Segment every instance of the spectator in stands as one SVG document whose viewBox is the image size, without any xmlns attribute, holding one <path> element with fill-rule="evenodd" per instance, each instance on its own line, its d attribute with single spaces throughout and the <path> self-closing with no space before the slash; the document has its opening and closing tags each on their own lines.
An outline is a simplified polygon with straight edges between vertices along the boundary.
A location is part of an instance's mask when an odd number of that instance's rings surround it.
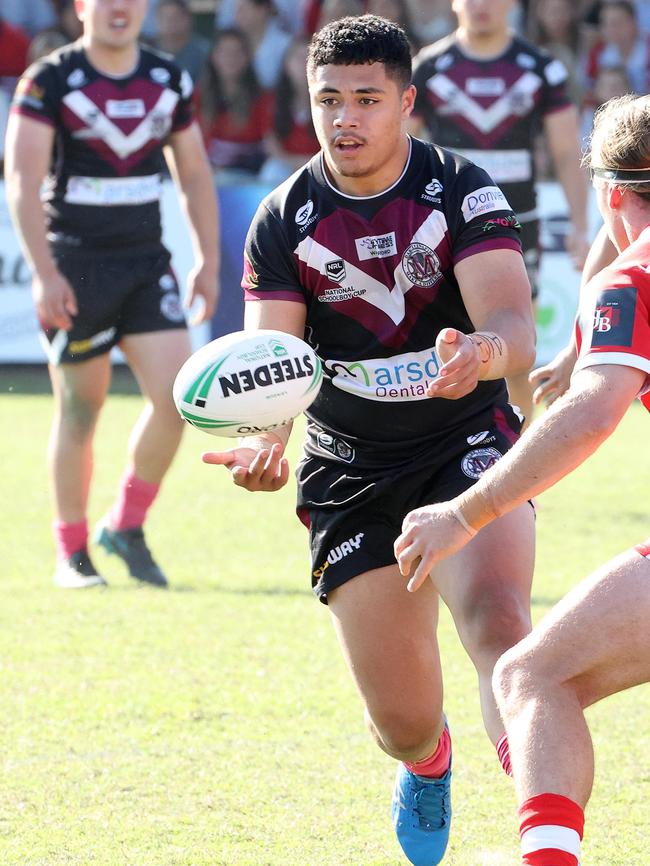
<svg viewBox="0 0 650 866">
<path fill-rule="evenodd" d="M 57 19 L 55 6 L 52 0 L 1 0 L 0 6 L 2 17 L 4 21 L 19 28 L 27 34 L 28 38 L 33 36 L 39 31 L 57 26 Z"/>
<path fill-rule="evenodd" d="M 260 173 L 260 180 L 275 187 L 311 158 L 320 148 L 311 119 L 310 101 L 306 73 L 306 66 L 309 41 L 306 36 L 294 38 L 285 55 L 282 71 L 275 93 L 275 104 L 273 128 L 267 140 L 267 148 L 270 154 Z"/>
<path fill-rule="evenodd" d="M 266 89 L 274 89 L 280 74 L 284 55 L 292 36 L 282 27 L 272 0 L 236 0 L 235 15 L 235 25 L 245 33 L 250 42 L 255 70 L 260 85 Z"/>
<path fill-rule="evenodd" d="M 69 42 L 69 41 L 63 33 L 55 29 L 47 29 L 35 35 L 29 44 L 28 55 L 28 65 L 56 50 Z"/>
<path fill-rule="evenodd" d="M 399 24 L 406 34 L 414 54 L 420 46 L 411 25 L 410 10 L 406 0 L 367 0 L 366 5 L 366 13 L 373 14 L 385 18 Z"/>
<path fill-rule="evenodd" d="M 252 177 L 257 174 L 267 155 L 264 143 L 272 124 L 272 95 L 261 87 L 253 65 L 250 45 L 244 33 L 236 28 L 226 28 L 215 33 L 210 54 L 200 79 L 198 98 L 199 118 L 211 164 L 226 180 L 226 173 L 246 173 Z"/>
<path fill-rule="evenodd" d="M 646 94 L 650 88 L 650 36 L 641 32 L 637 21 L 636 8 L 632 0 L 606 0 L 601 5 L 599 19 L 599 28 L 600 38 L 590 51 L 587 62 L 587 78 L 593 101 L 593 87 L 599 71 L 602 67 L 622 66 L 626 69 L 633 91 L 640 94 Z"/>
<path fill-rule="evenodd" d="M 172 56 L 177 64 L 188 71 L 193 81 L 197 81 L 210 53 L 210 44 L 209 40 L 193 32 L 193 21 L 191 9 L 187 0 L 159 0 L 157 8 L 157 14 L 158 36 L 156 42 L 156 47 Z"/>
<path fill-rule="evenodd" d="M 28 64 L 29 36 L 23 30 L 6 20 L 0 14 L 0 170 L 3 163 L 5 131 L 11 99 L 17 80 Z"/>
<path fill-rule="evenodd" d="M 562 61 L 568 72 L 569 76 L 567 87 L 569 94 L 576 105 L 582 105 L 582 89 L 578 70 L 581 54 L 581 38 L 579 8 L 573 0 L 537 0 L 531 10 L 528 20 L 528 37 L 533 44 L 546 49 L 552 55 Z"/>
<path fill-rule="evenodd" d="M 633 91 L 626 69 L 622 66 L 601 67 L 597 74 L 592 93 L 594 104 L 584 107 L 582 115 L 582 136 L 583 144 L 586 149 L 589 142 L 596 110 L 606 102 L 613 98 L 621 97 Z"/>
<path fill-rule="evenodd" d="M 365 10 L 365 5 L 364 0 L 323 0 L 319 4 L 319 12 L 316 25 L 315 30 L 319 30 L 331 22 L 344 17 L 362 15 Z"/>
<path fill-rule="evenodd" d="M 421 45 L 432 43 L 452 32 L 456 26 L 456 20 L 451 7 L 451 0 L 406 0 L 409 8 L 412 29 L 415 41 Z"/>
<path fill-rule="evenodd" d="M 296 34 L 301 34 L 305 32 L 305 22 L 311 0 L 274 0 L 274 5 L 282 26 L 289 32 Z M 235 26 L 236 22 L 235 12 L 236 8 L 236 0 L 218 0 L 215 16 L 215 25 L 217 30 Z"/>
</svg>

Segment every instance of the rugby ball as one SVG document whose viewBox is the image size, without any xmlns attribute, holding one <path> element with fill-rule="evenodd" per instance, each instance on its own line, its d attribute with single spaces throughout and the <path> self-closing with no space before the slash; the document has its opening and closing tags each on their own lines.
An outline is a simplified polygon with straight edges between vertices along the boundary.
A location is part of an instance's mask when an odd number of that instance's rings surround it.
<svg viewBox="0 0 650 866">
<path fill-rule="evenodd" d="M 207 433 L 227 437 L 238 437 L 270 431 L 291 421 L 311 404 L 320 390 L 323 376 L 320 360 L 310 346 L 298 337 L 276 330 L 236 331 L 204 345 L 186 361 L 176 376 L 173 388 L 174 401 L 181 416 L 192 425 Z"/>
</svg>

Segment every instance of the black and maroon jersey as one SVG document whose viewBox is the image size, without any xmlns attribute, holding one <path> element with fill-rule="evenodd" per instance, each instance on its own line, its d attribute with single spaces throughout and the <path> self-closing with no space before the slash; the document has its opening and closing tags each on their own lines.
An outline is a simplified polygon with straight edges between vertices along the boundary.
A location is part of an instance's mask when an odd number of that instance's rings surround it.
<svg viewBox="0 0 650 866">
<path fill-rule="evenodd" d="M 562 62 L 515 36 L 506 51 L 497 58 L 483 60 L 466 56 L 453 34 L 422 50 L 415 59 L 413 81 L 417 89 L 415 111 L 423 120 L 433 141 L 460 153 L 483 167 L 504 192 L 510 204 L 522 222 L 536 218 L 535 209 L 533 143 L 544 115 L 571 105 L 566 89 L 567 71 Z"/>
<path fill-rule="evenodd" d="M 650 226 L 642 232 L 639 238 L 617 257 L 615 261 L 592 278 L 582 292 L 576 324 L 576 335 L 578 354 L 575 369 L 604 364 L 611 364 L 634 367 L 646 373 L 650 384 Z M 640 399 L 650 411 L 650 389 L 646 389 Z"/>
<path fill-rule="evenodd" d="M 162 149 L 170 133 L 181 130 L 192 123 L 191 78 L 164 55 L 140 46 L 139 62 L 131 74 L 119 77 L 100 73 L 89 62 L 78 41 L 63 47 L 32 65 L 18 83 L 11 110 L 53 126 L 57 133 L 44 200 L 50 240 L 63 239 L 88 245 L 111 246 L 158 241 L 161 235 L 160 210 L 159 206 L 161 175 L 164 165 Z"/>
<path fill-rule="evenodd" d="M 326 380 L 307 416 L 330 432 L 367 443 L 409 447 L 507 398 L 504 380 L 481 382 L 473 393 L 458 401 L 425 397 L 427 383 L 437 375 L 439 365 L 434 346 L 437 333 L 447 325 L 467 333 L 474 331 L 453 272 L 456 262 L 482 251 L 503 248 L 520 250 L 517 220 L 502 192 L 482 169 L 438 147 L 413 139 L 409 159 L 402 175 L 391 188 L 376 196 L 356 197 L 338 192 L 326 177 L 321 153 L 274 191 L 261 204 L 250 227 L 246 243 L 243 284 L 247 300 L 289 300 L 307 305 L 306 336 L 323 362 Z"/>
</svg>

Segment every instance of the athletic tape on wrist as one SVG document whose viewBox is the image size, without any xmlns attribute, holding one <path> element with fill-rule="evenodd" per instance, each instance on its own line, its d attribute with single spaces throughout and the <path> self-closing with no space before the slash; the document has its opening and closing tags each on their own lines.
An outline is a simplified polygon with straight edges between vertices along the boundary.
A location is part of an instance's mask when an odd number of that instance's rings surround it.
<svg viewBox="0 0 650 866">
<path fill-rule="evenodd" d="M 453 514 L 456 519 L 459 523 L 466 531 L 472 538 L 477 534 L 477 530 L 475 529 L 469 524 L 459 508 L 453 508 Z"/>
</svg>

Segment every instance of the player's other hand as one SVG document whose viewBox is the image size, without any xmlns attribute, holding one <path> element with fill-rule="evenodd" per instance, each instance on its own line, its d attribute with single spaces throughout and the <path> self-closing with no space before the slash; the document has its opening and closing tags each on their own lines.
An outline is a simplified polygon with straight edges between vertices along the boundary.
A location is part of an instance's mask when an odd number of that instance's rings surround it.
<svg viewBox="0 0 650 866">
<path fill-rule="evenodd" d="M 78 312 L 76 297 L 73 289 L 65 277 L 60 272 L 56 271 L 45 278 L 35 275 L 32 284 L 32 293 L 38 319 L 43 326 L 56 328 L 68 331 L 72 326 L 72 319 Z"/>
<path fill-rule="evenodd" d="M 186 309 L 191 309 L 198 300 L 197 308 L 190 321 L 190 325 L 197 325 L 211 319 L 215 312 L 219 296 L 219 275 L 217 270 L 204 264 L 200 264 L 193 267 L 188 276 L 188 289 L 183 304 Z"/>
<path fill-rule="evenodd" d="M 534 388 L 533 399 L 535 405 L 545 402 L 548 407 L 557 399 L 568 390 L 576 358 L 576 351 L 572 343 L 560 351 L 550 363 L 531 372 L 529 376 L 529 381 Z"/>
<path fill-rule="evenodd" d="M 479 353 L 476 346 L 467 335 L 456 329 L 448 327 L 441 330 L 436 340 L 436 353 L 442 365 L 435 380 L 427 387 L 427 397 L 440 397 L 448 399 L 459 399 L 472 392 L 477 387 L 480 365 Z"/>
<path fill-rule="evenodd" d="M 242 487 L 251 492 L 263 491 L 270 492 L 280 489 L 288 482 L 289 470 L 288 460 L 283 457 L 283 447 L 279 442 L 268 447 L 256 448 L 243 445 L 232 449 L 220 452 L 207 452 L 202 455 L 203 462 L 210 464 L 226 466 L 230 471 L 235 484 Z"/>
<path fill-rule="evenodd" d="M 405 577 L 411 576 L 406 588 L 413 593 L 423 584 L 433 568 L 438 562 L 461 549 L 472 537 L 455 516 L 453 503 L 445 503 L 437 505 L 427 506 L 409 512 L 403 520 L 401 534 L 394 543 L 394 551 L 400 572 Z"/>
</svg>

